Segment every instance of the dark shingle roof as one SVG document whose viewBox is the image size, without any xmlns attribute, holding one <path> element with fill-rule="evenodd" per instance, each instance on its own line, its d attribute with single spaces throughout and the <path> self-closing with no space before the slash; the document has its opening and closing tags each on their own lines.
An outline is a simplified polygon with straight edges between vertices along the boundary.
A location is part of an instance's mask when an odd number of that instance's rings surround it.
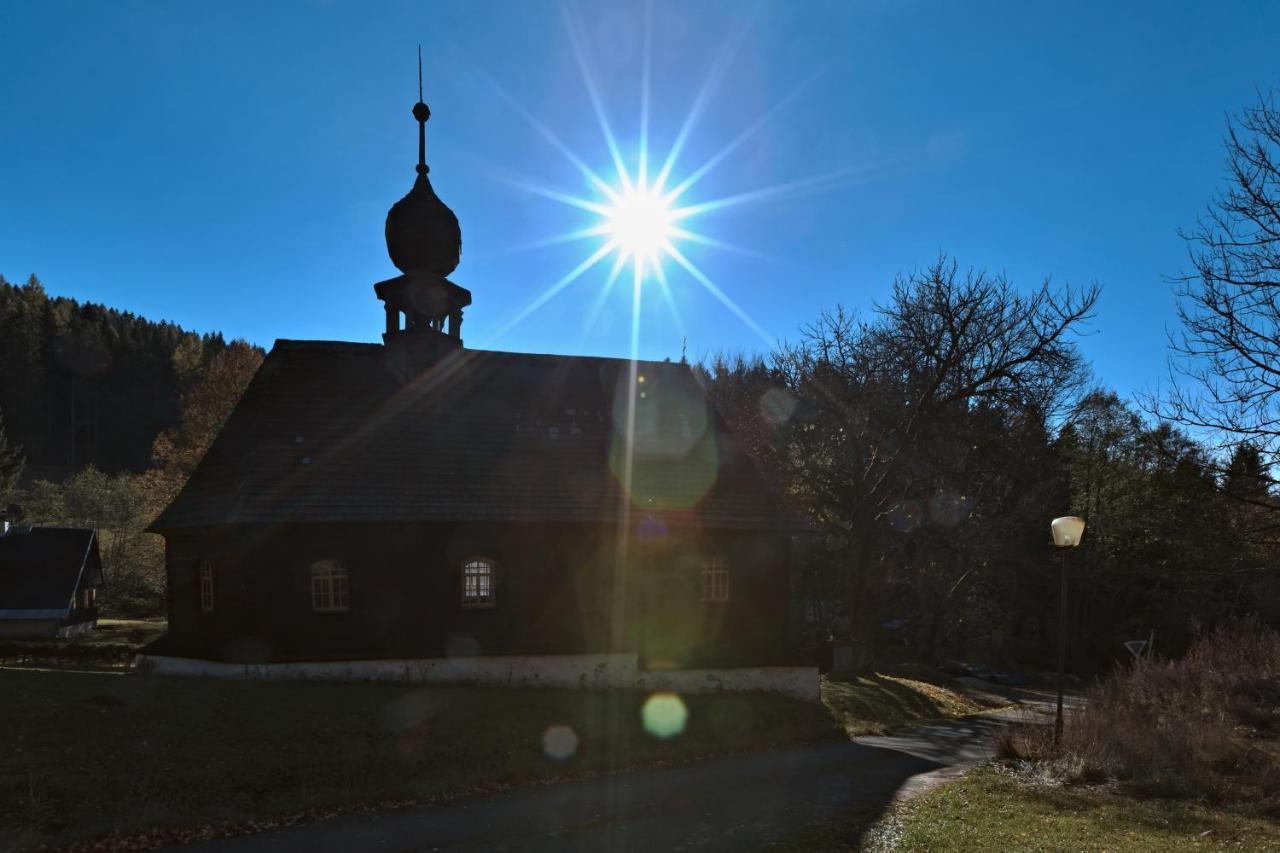
<svg viewBox="0 0 1280 853">
<path fill-rule="evenodd" d="M 25 610 L 67 610 L 83 570 L 99 573 L 94 546 L 95 532 L 91 529 L 43 527 L 16 529 L 0 537 L 0 611 Z"/>
<path fill-rule="evenodd" d="M 152 526 L 157 532 L 230 523 L 366 521 L 489 521 L 590 522 L 617 519 L 628 477 L 635 511 L 661 513 L 715 527 L 792 529 L 795 519 L 783 516 L 756 469 L 725 429 L 687 365 L 664 362 L 636 362 L 634 465 L 628 476 L 625 460 L 631 361 L 460 349 L 405 383 L 392 372 L 381 344 L 278 341 L 220 434 L 182 492 Z"/>
</svg>

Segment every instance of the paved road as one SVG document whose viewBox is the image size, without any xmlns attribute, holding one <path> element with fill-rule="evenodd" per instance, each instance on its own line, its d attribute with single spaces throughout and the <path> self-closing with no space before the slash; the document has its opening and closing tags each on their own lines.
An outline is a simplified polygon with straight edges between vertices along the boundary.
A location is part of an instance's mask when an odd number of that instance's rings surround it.
<svg viewBox="0 0 1280 853">
<path fill-rule="evenodd" d="M 827 820 L 873 822 L 904 786 L 919 785 L 921 776 L 973 763 L 989 756 L 991 735 L 1008 715 L 997 714 L 917 729 L 901 735 L 787 748 L 684 765 L 468 798 L 449 805 L 370 816 L 347 816 L 320 823 L 178 848 L 186 853 L 331 853 L 368 850 L 407 853 L 422 851 L 634 851 L 667 850 L 726 851 L 753 850 Z"/>
</svg>

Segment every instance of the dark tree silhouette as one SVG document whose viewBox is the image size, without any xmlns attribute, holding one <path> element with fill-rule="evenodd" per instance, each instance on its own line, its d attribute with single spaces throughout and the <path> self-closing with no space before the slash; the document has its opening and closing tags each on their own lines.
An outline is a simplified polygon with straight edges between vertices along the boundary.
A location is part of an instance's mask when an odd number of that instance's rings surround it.
<svg viewBox="0 0 1280 853">
<path fill-rule="evenodd" d="M 9 496 L 13 494 L 25 465 L 25 460 L 19 447 L 10 445 L 5 429 L 3 416 L 0 412 L 0 507 L 6 506 Z"/>
<path fill-rule="evenodd" d="M 841 310 L 823 316 L 805 331 L 803 340 L 776 357 L 776 369 L 790 394 L 800 401 L 773 462 L 786 472 L 792 494 L 837 555 L 835 565 L 842 615 L 837 626 L 837 669 L 861 669 L 870 664 L 875 626 L 880 622 L 894 526 L 912 525 L 910 503 L 923 497 L 929 511 L 941 517 L 968 513 L 972 505 L 965 486 L 966 468 L 976 460 L 968 443 L 955 441 L 957 424 L 982 408 L 1048 412 L 1058 406 L 1083 380 L 1083 363 L 1071 338 L 1092 313 L 1099 289 L 1052 288 L 1048 281 L 1026 295 L 1016 291 L 1007 279 L 980 271 L 959 272 L 956 264 L 943 257 L 929 267 L 897 280 L 889 303 L 878 308 L 876 318 L 866 323 Z M 952 586 L 962 581 L 963 567 L 951 564 Z"/>
</svg>

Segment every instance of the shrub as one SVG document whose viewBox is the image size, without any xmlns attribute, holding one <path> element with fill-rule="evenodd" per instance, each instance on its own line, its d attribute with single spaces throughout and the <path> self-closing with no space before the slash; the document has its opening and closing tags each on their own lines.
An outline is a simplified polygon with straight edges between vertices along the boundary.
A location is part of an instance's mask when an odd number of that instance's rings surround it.
<svg viewBox="0 0 1280 853">
<path fill-rule="evenodd" d="M 41 641 L 14 641 L 0 642 L 0 666 L 70 667 L 75 668 L 130 668 L 137 648 L 124 643 L 106 643 L 93 645 L 81 644 L 64 640 L 45 640 Z"/>
<path fill-rule="evenodd" d="M 1195 643 L 1184 658 L 1175 661 L 1141 660 L 1088 691 L 1086 704 L 1068 717 L 1060 750 L 1055 747 L 1047 727 L 1022 725 L 1006 733 L 998 747 L 1002 757 L 1049 762 L 1060 777 L 1073 781 L 1119 780 L 1149 794 L 1202 798 L 1220 802 L 1264 799 L 1280 807 L 1280 745 L 1273 740 L 1280 732 L 1280 634 L 1252 619 L 1219 630 Z"/>
</svg>

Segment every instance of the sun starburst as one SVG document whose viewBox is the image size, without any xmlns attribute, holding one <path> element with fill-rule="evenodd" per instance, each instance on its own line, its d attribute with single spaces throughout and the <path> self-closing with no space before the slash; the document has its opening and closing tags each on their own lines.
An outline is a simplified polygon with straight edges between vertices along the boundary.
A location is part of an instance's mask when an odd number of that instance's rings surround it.
<svg viewBox="0 0 1280 853">
<path fill-rule="evenodd" d="M 520 176 L 500 177 L 504 169 L 495 169 L 496 176 L 513 186 L 582 211 L 591 217 L 573 230 L 512 248 L 521 251 L 578 241 L 596 242 L 583 261 L 547 288 L 495 330 L 490 340 L 500 339 L 546 303 L 608 259 L 613 261 L 585 317 L 588 329 L 598 316 L 625 269 L 630 266 L 633 324 L 632 359 L 638 356 L 640 292 L 650 282 L 659 289 L 678 327 L 682 328 L 665 263 L 714 298 L 770 347 L 775 340 L 688 255 L 684 243 L 763 258 L 760 252 L 696 231 L 690 221 L 729 208 L 779 197 L 831 190 L 846 185 L 855 173 L 843 170 L 738 192 L 724 197 L 695 200 L 698 182 L 757 134 L 821 75 L 821 69 L 802 81 L 775 104 L 759 114 L 708 159 L 685 171 L 678 164 L 693 129 L 728 72 L 751 24 L 748 16 L 724 42 L 664 158 L 651 161 L 649 132 L 652 37 L 652 8 L 646 13 L 640 93 L 640 117 L 634 160 L 629 164 L 608 117 L 588 60 L 580 30 L 567 6 L 561 6 L 565 29 L 612 168 L 600 173 L 562 141 L 556 133 L 492 78 L 488 81 L 514 110 L 579 172 L 592 191 L 587 198 Z"/>
<path fill-rule="evenodd" d="M 708 174 L 752 139 L 823 72 L 817 70 L 772 106 L 759 113 L 706 160 L 689 169 L 681 161 L 694 128 L 729 71 L 754 17 L 743 15 L 723 43 L 663 159 L 650 159 L 650 122 L 653 27 L 653 4 L 648 2 L 644 21 L 639 126 L 630 164 L 610 122 L 588 61 L 580 30 L 567 4 L 560 5 L 566 33 L 605 146 L 602 156 L 587 158 L 574 151 L 547 125 L 491 77 L 484 74 L 497 93 L 540 136 L 575 168 L 587 186 L 587 198 L 511 172 L 507 166 L 490 165 L 493 176 L 513 186 L 575 209 L 585 215 L 571 230 L 506 250 L 524 251 L 582 241 L 594 244 L 578 264 L 539 293 L 487 336 L 486 344 L 494 344 L 570 286 L 603 265 L 600 286 L 584 315 L 583 335 L 587 334 L 604 314 L 606 303 L 620 291 L 630 291 L 629 347 L 622 417 L 614 424 L 621 442 L 620 467 L 615 470 L 623 494 L 632 495 L 638 401 L 643 398 L 640 362 L 643 307 L 651 286 L 670 312 L 674 329 L 683 337 L 684 326 L 672 288 L 693 283 L 723 306 L 771 349 L 777 341 L 687 254 L 690 246 L 763 257 L 756 249 L 739 246 L 696 229 L 693 222 L 725 209 L 782 197 L 832 190 L 877 168 L 868 164 L 858 173 L 847 170 L 744 190 L 718 198 L 699 198 L 697 187 Z M 615 571 L 625 572 L 629 536 L 619 536 Z M 631 503 L 625 500 L 619 507 L 619 523 L 623 531 L 629 530 Z M 596 170 L 588 161 L 604 162 L 606 154 L 612 168 Z M 624 606 L 615 596 L 614 607 Z M 626 589 L 620 580 L 614 589 Z"/>
</svg>

